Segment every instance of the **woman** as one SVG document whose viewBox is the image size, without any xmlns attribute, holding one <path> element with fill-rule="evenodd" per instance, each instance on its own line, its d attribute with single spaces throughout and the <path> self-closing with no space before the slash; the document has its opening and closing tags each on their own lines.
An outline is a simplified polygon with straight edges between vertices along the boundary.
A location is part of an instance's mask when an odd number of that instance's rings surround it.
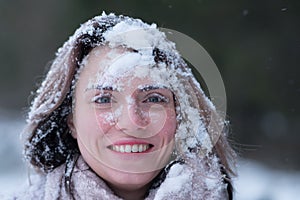
<svg viewBox="0 0 300 200">
<path fill-rule="evenodd" d="M 154 24 L 148 25 L 140 20 L 123 16 L 107 15 L 105 13 L 84 23 L 67 42 L 58 50 L 57 55 L 44 81 L 41 85 L 31 106 L 24 135 L 26 160 L 36 169 L 38 176 L 31 184 L 28 190 L 17 198 L 23 199 L 168 199 L 232 199 L 232 189 L 230 176 L 234 174 L 231 167 L 234 155 L 226 139 L 225 121 L 218 117 L 215 109 L 203 92 L 187 65 L 177 52 L 173 43 L 167 40 Z"/>
</svg>

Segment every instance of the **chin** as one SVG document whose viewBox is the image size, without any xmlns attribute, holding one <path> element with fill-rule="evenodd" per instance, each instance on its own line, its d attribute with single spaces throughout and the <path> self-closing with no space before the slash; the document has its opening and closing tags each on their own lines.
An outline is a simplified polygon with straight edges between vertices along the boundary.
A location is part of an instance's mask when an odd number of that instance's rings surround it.
<svg viewBox="0 0 300 200">
<path fill-rule="evenodd" d="M 125 172 L 113 169 L 109 169 L 106 173 L 107 174 L 100 176 L 103 178 L 110 184 L 121 187 L 131 189 L 129 188 L 134 188 L 136 189 L 147 185 L 159 174 L 159 170 L 151 172 L 141 173 L 135 173 Z"/>
</svg>

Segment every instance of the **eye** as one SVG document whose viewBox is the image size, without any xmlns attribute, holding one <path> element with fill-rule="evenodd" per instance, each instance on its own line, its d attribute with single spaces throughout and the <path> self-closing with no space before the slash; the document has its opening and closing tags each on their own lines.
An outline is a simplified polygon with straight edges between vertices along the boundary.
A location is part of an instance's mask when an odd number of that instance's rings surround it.
<svg viewBox="0 0 300 200">
<path fill-rule="evenodd" d="M 92 98 L 92 102 L 99 104 L 108 104 L 112 103 L 112 98 L 110 94 L 102 94 L 97 96 L 96 96 Z"/>
<path fill-rule="evenodd" d="M 150 102 L 156 103 L 157 102 L 161 102 L 161 98 L 156 96 L 152 97 L 149 97 L 147 101 Z"/>
<path fill-rule="evenodd" d="M 168 103 L 169 101 L 170 100 L 166 97 L 159 94 L 153 94 L 149 96 L 144 101 L 144 102 L 155 103 Z"/>
</svg>

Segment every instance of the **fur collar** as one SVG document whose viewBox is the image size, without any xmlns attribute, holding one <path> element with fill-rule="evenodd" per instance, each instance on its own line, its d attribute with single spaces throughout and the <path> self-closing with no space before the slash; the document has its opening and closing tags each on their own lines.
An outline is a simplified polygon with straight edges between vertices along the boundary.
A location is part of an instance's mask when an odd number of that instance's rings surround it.
<svg viewBox="0 0 300 200">
<path fill-rule="evenodd" d="M 144 200 L 159 200 L 176 199 L 180 200 L 191 199 L 202 199 L 209 200 L 228 199 L 226 188 L 227 186 L 223 179 L 224 178 L 220 170 L 219 166 L 214 165 L 210 165 L 198 159 L 191 158 L 185 161 L 185 163 L 179 162 L 175 162 L 169 166 L 164 177 L 158 177 L 157 180 L 158 184 L 150 190 L 148 195 Z M 33 183 L 25 193 L 20 195 L 20 193 L 16 199 L 33 199 L 54 200 L 61 199 L 66 200 L 70 199 L 83 200 L 90 199 L 113 200 L 121 200 L 107 185 L 105 182 L 92 171 L 81 157 L 79 157 L 73 172 L 70 185 L 73 195 L 72 197 L 67 191 L 64 178 L 65 170 L 65 165 L 60 166 L 45 176 L 42 176 Z"/>
</svg>

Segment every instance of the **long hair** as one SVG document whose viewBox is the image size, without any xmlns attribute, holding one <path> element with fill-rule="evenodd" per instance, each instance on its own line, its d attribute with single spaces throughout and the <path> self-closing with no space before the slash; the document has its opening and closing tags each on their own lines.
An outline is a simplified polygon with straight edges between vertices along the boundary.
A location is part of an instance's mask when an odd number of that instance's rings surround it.
<svg viewBox="0 0 300 200">
<path fill-rule="evenodd" d="M 144 23 L 139 20 L 123 16 L 107 15 L 103 14 L 102 16 L 93 18 L 82 25 L 68 41 L 59 49 L 47 75 L 37 91 L 29 112 L 26 126 L 23 133 L 25 144 L 24 153 L 26 158 L 32 166 L 46 173 L 65 163 L 74 162 L 76 155 L 80 154 L 77 143 L 70 133 L 70 130 L 67 124 L 68 117 L 72 111 L 72 107 L 74 87 L 76 80 L 76 75 L 84 58 L 94 47 L 107 44 L 103 36 L 105 32 L 124 20 L 129 19 L 138 23 Z M 217 155 L 219 159 L 222 173 L 226 175 L 225 181 L 230 184 L 230 176 L 234 174 L 232 167 L 232 163 L 235 155 L 227 140 L 226 125 L 225 120 L 220 117 L 207 99 L 194 76 L 190 73 L 190 69 L 182 59 L 174 59 L 171 52 L 167 52 L 155 46 L 152 51 L 155 63 L 164 63 L 167 67 L 172 65 L 189 76 L 177 75 L 183 84 L 189 85 L 187 93 L 192 94 L 196 101 L 194 101 L 194 107 L 198 109 L 204 124 L 212 140 L 216 141 L 213 145 L 212 153 Z M 181 121 L 190 117 L 182 114 Z M 66 169 L 66 173 L 71 171 L 73 169 Z M 195 149 L 188 149 L 190 152 L 195 151 Z M 184 155 L 184 150 L 180 153 Z M 180 143 L 183 141 L 176 141 Z"/>
</svg>

